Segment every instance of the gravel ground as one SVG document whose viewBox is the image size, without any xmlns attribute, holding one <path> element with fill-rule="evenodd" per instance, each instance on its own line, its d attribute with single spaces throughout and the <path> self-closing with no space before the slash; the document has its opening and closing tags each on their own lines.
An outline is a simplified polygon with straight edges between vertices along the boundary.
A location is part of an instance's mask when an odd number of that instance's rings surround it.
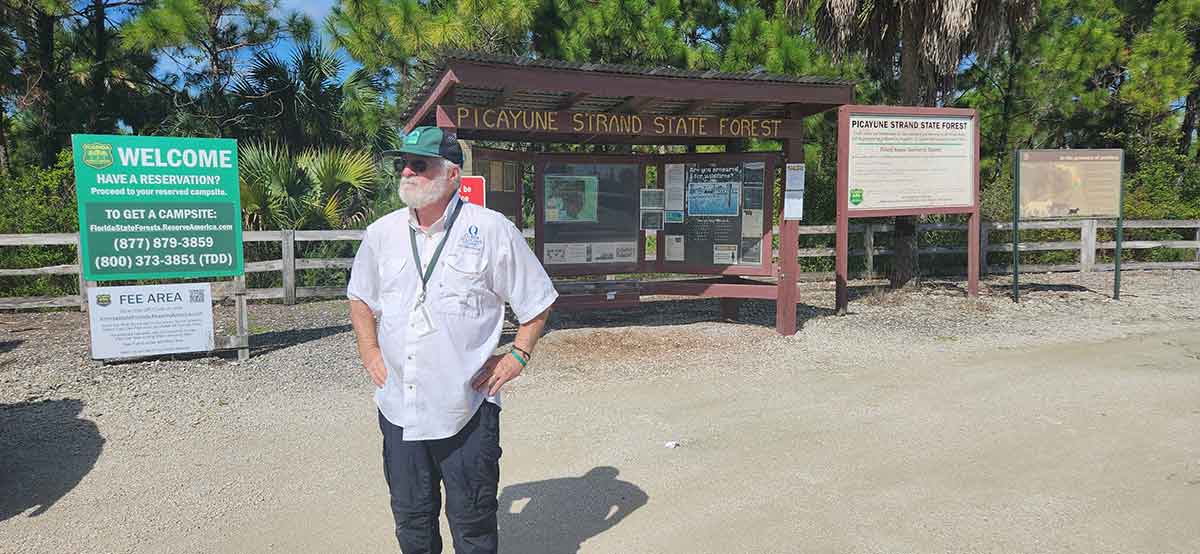
<svg viewBox="0 0 1200 554">
<path fill-rule="evenodd" d="M 252 359 L 240 364 L 232 354 L 195 356 L 130 363 L 104 364 L 88 359 L 86 314 L 74 312 L 0 314 L 0 552 L 75 552 L 250 551 L 231 546 L 233 521 L 249 513 L 287 513 L 288 499 L 321 484 L 271 478 L 272 467 L 303 452 L 303 444 L 246 442 L 246 437 L 288 437 L 297 428 L 336 437 L 343 422 L 369 418 L 369 384 L 357 361 L 345 301 L 323 301 L 290 306 L 251 305 Z M 1022 304 L 1012 304 L 1006 278 L 986 279 L 980 299 L 966 299 L 963 281 L 930 280 L 901 291 L 887 291 L 871 282 L 853 285 L 849 316 L 833 316 L 833 289 L 827 285 L 807 285 L 801 293 L 801 332 L 790 338 L 774 334 L 774 308 L 769 302 L 743 301 L 738 323 L 718 321 L 718 301 L 670 298 L 647 300 L 641 309 L 555 314 L 530 371 L 510 387 L 510 396 L 532 403 L 544 398 L 589 394 L 672 381 L 720 382 L 734 372 L 747 383 L 764 382 L 785 371 L 812 381 L 853 370 L 1013 355 L 1052 345 L 1088 345 L 1200 329 L 1200 271 L 1125 272 L 1121 302 L 1111 300 L 1112 274 L 1052 274 L 1023 276 Z M 375 444 L 368 427 L 348 451 L 304 461 L 305 469 L 322 468 L 329 483 L 365 472 L 376 476 Z M 1187 340 L 1177 343 L 1181 368 L 1200 375 L 1200 348 Z M 216 310 L 218 331 L 232 329 L 232 308 L 223 305 Z M 1199 457 L 1178 476 L 1200 485 Z M 1183 552 L 1200 549 L 1198 533 L 1181 543 Z M 1197 446 L 1196 427 L 1191 427 L 1188 448 Z M 547 432 L 533 430 L 523 439 L 536 440 Z M 1080 551 L 1110 551 L 1093 545 Z"/>
</svg>

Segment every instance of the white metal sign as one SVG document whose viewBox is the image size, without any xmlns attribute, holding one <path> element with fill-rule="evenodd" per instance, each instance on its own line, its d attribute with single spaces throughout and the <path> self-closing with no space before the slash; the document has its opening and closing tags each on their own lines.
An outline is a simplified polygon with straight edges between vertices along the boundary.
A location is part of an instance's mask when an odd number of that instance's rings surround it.
<svg viewBox="0 0 1200 554">
<path fill-rule="evenodd" d="M 966 116 L 851 115 L 849 123 L 848 186 L 847 209 L 851 211 L 973 206 L 975 177 L 974 148 L 975 132 L 972 117 Z"/>
<path fill-rule="evenodd" d="M 109 287 L 93 287 L 88 290 L 92 359 L 107 359 L 214 350 L 214 334 L 211 283 L 187 283 L 179 284 Z"/>
</svg>

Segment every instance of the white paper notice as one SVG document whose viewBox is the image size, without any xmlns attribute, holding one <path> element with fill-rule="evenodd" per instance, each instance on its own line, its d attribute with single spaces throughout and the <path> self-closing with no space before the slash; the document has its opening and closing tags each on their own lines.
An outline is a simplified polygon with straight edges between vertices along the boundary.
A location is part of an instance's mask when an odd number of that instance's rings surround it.
<svg viewBox="0 0 1200 554">
<path fill-rule="evenodd" d="M 543 260 L 545 264 L 575 264 L 588 263 L 590 260 L 591 248 L 592 244 L 580 243 L 548 243 L 544 245 L 544 251 Z"/>
<path fill-rule="evenodd" d="M 684 236 L 680 235 L 667 235 L 664 237 L 665 243 L 665 260 L 670 261 L 681 262 L 685 260 L 684 245 Z"/>
<path fill-rule="evenodd" d="M 760 209 L 742 209 L 742 237 L 761 237 L 763 234 L 763 215 L 764 211 Z"/>
<path fill-rule="evenodd" d="M 208 351 L 214 349 L 214 339 L 211 286 L 207 283 L 103 287 L 92 287 L 88 289 L 92 358 L 105 359 L 146 356 L 171 353 Z"/>
<path fill-rule="evenodd" d="M 717 265 L 733 265 L 737 264 L 737 251 L 738 245 L 713 244 L 713 263 Z"/>
<path fill-rule="evenodd" d="M 802 163 L 790 163 L 786 165 L 786 171 L 785 190 L 803 190 L 805 187 L 805 176 L 806 166 Z"/>
<path fill-rule="evenodd" d="M 685 202 L 685 173 L 683 164 L 666 164 L 664 171 L 664 186 L 666 193 L 665 209 L 672 211 L 680 211 L 684 210 Z"/>
</svg>

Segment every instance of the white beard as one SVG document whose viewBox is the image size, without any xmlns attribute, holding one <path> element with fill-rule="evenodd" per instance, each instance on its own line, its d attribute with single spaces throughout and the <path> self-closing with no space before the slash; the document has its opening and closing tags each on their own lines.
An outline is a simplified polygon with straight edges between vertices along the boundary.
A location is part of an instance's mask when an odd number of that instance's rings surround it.
<svg viewBox="0 0 1200 554">
<path fill-rule="evenodd" d="M 406 206 L 415 209 L 423 208 L 445 198 L 452 192 L 453 184 L 451 180 L 445 177 L 434 178 L 428 186 L 423 186 L 411 177 L 401 177 L 398 189 L 398 194 Z"/>
</svg>

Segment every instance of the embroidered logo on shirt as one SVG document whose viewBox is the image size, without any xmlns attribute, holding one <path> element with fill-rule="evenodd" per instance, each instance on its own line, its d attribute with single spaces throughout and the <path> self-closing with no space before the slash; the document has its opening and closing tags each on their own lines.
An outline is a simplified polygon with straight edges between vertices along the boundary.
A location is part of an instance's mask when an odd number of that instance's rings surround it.
<svg viewBox="0 0 1200 554">
<path fill-rule="evenodd" d="M 479 235 L 479 228 L 475 225 L 470 225 L 467 230 L 467 234 L 460 239 L 460 247 L 475 250 L 482 250 L 483 246 L 483 242 Z"/>
</svg>

